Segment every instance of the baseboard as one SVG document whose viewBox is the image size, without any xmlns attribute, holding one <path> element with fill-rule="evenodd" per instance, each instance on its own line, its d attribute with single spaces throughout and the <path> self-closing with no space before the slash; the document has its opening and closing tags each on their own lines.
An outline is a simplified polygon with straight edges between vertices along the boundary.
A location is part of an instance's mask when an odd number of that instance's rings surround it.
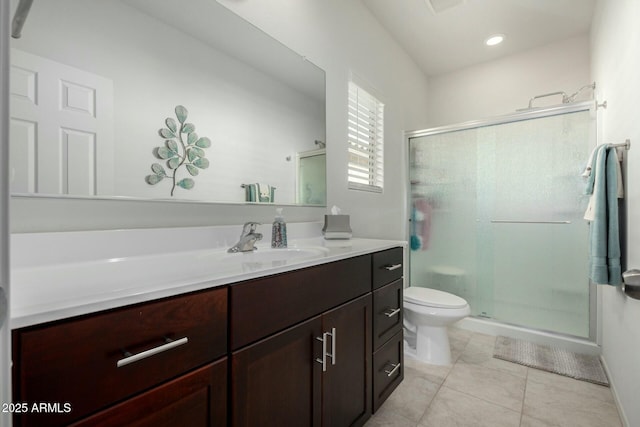
<svg viewBox="0 0 640 427">
<path fill-rule="evenodd" d="M 600 360 L 607 376 L 612 394 L 614 399 L 614 401 L 623 425 L 623 427 L 631 427 L 618 397 L 618 394 L 609 369 L 605 359 L 601 354 Z"/>
</svg>

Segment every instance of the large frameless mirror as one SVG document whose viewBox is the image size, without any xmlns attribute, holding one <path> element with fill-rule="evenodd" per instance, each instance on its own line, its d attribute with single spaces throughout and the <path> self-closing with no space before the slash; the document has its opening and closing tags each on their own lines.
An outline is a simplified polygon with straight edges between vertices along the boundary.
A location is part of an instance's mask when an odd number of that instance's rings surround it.
<svg viewBox="0 0 640 427">
<path fill-rule="evenodd" d="M 310 166 L 308 153 L 324 156 L 325 132 L 325 73 L 319 68 L 212 0 L 174 1 L 170 0 L 34 0 L 20 39 L 11 39 L 11 185 L 12 193 L 85 197 L 126 197 L 152 199 L 326 205 L 324 157 Z"/>
</svg>

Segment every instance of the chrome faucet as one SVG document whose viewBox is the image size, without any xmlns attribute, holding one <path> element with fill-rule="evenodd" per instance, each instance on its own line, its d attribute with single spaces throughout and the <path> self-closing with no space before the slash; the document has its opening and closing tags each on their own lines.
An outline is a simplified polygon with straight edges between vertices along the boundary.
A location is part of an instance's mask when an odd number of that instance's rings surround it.
<svg viewBox="0 0 640 427">
<path fill-rule="evenodd" d="M 255 232 L 256 228 L 261 223 L 253 222 L 248 222 L 244 224 L 242 232 L 239 241 L 232 247 L 228 249 L 227 253 L 246 252 L 250 252 L 257 249 L 254 246 L 256 242 L 262 239 L 263 235 Z"/>
</svg>

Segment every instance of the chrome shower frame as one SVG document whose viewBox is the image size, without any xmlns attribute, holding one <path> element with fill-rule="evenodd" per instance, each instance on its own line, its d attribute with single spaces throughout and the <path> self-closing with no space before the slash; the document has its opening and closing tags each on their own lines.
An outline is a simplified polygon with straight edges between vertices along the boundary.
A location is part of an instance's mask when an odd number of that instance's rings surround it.
<svg viewBox="0 0 640 427">
<path fill-rule="evenodd" d="M 593 125 L 593 147 L 597 146 L 597 132 L 596 113 L 599 106 L 595 100 L 586 101 L 561 104 L 552 106 L 519 110 L 514 113 L 483 119 L 469 121 L 456 124 L 405 132 L 404 156 L 405 166 L 405 185 L 404 189 L 405 199 L 403 215 L 406 219 L 404 233 L 406 241 L 410 240 L 411 225 L 410 168 L 410 154 L 409 145 L 411 139 L 452 132 L 534 119 L 589 110 Z M 574 351 L 592 354 L 599 354 L 601 342 L 601 303 L 602 297 L 600 288 L 589 282 L 589 335 L 587 339 L 559 333 L 540 330 L 533 328 L 517 326 L 491 319 L 473 317 L 471 322 L 464 322 L 465 327 L 480 332 L 496 335 L 500 334 L 525 339 L 542 344 L 555 345 Z M 407 267 L 405 273 L 408 278 L 406 286 L 410 285 L 410 248 L 407 248 L 405 254 Z"/>
</svg>

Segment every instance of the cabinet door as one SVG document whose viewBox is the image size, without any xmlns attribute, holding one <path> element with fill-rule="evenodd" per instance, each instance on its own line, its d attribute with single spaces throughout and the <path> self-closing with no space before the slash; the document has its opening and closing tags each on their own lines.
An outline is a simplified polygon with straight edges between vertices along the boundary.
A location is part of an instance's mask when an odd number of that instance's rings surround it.
<svg viewBox="0 0 640 427">
<path fill-rule="evenodd" d="M 320 399 L 322 366 L 315 360 L 321 357 L 322 343 L 315 338 L 321 336 L 321 319 L 319 316 L 249 346 L 232 354 L 231 389 L 232 426 L 240 427 L 320 426 Z"/>
<path fill-rule="evenodd" d="M 327 337 L 330 342 L 328 346 L 330 357 L 327 358 L 327 369 L 323 376 L 322 395 L 323 408 L 322 413 L 322 425 L 333 427 L 361 426 L 371 416 L 372 396 L 371 362 L 372 348 L 371 332 L 372 310 L 372 296 L 368 294 L 324 314 L 322 319 L 323 331 L 335 334 Z"/>
<path fill-rule="evenodd" d="M 125 426 L 148 427 L 170 427 L 179 426 L 202 427 L 222 427 L 227 425 L 226 412 L 227 374 L 227 357 L 215 363 L 205 366 L 98 413 L 92 416 L 73 424 L 72 427 L 116 427 Z"/>
</svg>

